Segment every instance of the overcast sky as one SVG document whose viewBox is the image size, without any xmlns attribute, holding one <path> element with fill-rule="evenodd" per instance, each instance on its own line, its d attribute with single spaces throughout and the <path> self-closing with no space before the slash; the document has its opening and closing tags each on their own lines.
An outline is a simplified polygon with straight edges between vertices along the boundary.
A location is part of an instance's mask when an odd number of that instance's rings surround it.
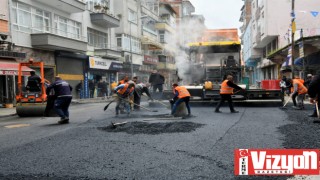
<svg viewBox="0 0 320 180">
<path fill-rule="evenodd" d="M 190 0 L 193 5 L 195 8 L 195 14 L 202 14 L 205 18 L 205 24 L 208 29 L 233 28 L 238 28 L 243 24 L 239 22 L 241 12 L 240 10 L 244 3 L 242 0 Z"/>
</svg>

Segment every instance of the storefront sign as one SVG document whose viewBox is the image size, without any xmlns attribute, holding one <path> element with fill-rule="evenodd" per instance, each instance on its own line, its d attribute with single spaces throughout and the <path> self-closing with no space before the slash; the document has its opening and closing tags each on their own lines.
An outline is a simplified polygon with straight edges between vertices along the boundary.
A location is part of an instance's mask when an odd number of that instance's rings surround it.
<svg viewBox="0 0 320 180">
<path fill-rule="evenodd" d="M 88 73 L 85 73 L 84 76 L 84 98 L 89 98 L 88 82 Z"/>
<path fill-rule="evenodd" d="M 109 70 L 115 70 L 115 71 L 123 69 L 123 64 L 122 63 L 112 62 L 110 66 Z"/>
<path fill-rule="evenodd" d="M 153 57 L 145 55 L 144 58 L 144 59 L 143 63 L 146 64 L 157 64 L 158 62 L 158 58 L 157 57 Z"/>
<path fill-rule="evenodd" d="M 90 68 L 97 69 L 103 69 L 108 70 L 110 66 L 112 61 L 110 60 L 100 58 L 96 57 L 90 57 L 89 60 L 89 64 Z"/>
<path fill-rule="evenodd" d="M 97 57 L 90 57 L 89 60 L 89 64 L 90 68 L 96 69 L 113 70 L 118 70 L 123 68 L 123 64 L 121 64 L 121 63 L 106 59 L 104 59 Z"/>
</svg>

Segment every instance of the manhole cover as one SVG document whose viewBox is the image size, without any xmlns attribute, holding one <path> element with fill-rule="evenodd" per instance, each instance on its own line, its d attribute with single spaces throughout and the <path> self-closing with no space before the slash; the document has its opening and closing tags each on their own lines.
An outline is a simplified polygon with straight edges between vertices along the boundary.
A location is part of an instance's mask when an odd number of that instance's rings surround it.
<svg viewBox="0 0 320 180">
<path fill-rule="evenodd" d="M 131 122 L 116 127 L 112 125 L 110 125 L 106 127 L 99 127 L 98 129 L 103 131 L 112 132 L 125 132 L 129 134 L 152 134 L 173 133 L 184 133 L 194 131 L 198 128 L 199 128 L 205 125 L 203 124 L 196 123 L 190 122 L 177 122 L 157 123 L 137 122 Z"/>
</svg>

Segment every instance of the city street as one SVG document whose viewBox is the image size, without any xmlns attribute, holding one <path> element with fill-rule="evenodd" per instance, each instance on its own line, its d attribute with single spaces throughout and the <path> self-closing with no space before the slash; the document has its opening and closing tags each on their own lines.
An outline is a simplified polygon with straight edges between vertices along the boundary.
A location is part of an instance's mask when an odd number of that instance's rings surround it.
<svg viewBox="0 0 320 180">
<path fill-rule="evenodd" d="M 104 103 L 78 104 L 72 105 L 70 109 L 71 113 L 70 124 L 62 125 L 57 125 L 58 117 L 45 118 L 39 117 L 20 118 L 16 116 L 5 117 L 0 119 L 0 179 L 101 179 L 229 179 L 234 178 L 233 171 L 234 156 L 233 151 L 237 148 L 319 148 L 319 124 L 312 123 L 312 118 L 306 117 L 312 108 L 310 104 L 304 111 L 291 110 L 289 103 L 288 109 L 281 109 L 277 106 L 272 107 L 236 106 L 240 113 L 234 114 L 229 113 L 229 109 L 225 107 L 220 109 L 224 112 L 219 114 L 213 112 L 213 105 L 204 107 L 192 107 L 192 112 L 194 116 L 186 119 L 165 118 L 170 111 L 162 106 L 156 107 L 148 107 L 145 101 L 142 105 L 159 112 L 149 112 L 145 110 L 132 113 L 130 117 L 122 114 L 115 118 L 113 102 L 107 110 L 103 111 Z M 129 123 L 112 129 L 111 122 L 125 122 Z M 280 176 L 279 179 L 287 179 Z"/>
</svg>

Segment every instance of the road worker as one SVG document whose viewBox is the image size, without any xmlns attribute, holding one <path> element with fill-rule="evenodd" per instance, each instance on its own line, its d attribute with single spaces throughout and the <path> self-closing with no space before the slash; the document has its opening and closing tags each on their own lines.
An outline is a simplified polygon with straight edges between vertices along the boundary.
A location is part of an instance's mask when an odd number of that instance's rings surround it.
<svg viewBox="0 0 320 180">
<path fill-rule="evenodd" d="M 237 113 L 240 111 L 236 111 L 234 108 L 231 95 L 233 94 L 233 90 L 235 89 L 239 90 L 243 90 L 242 88 L 233 83 L 233 76 L 231 75 L 227 75 L 226 79 L 222 82 L 220 90 L 220 97 L 221 97 L 220 101 L 216 107 L 215 110 L 216 113 L 221 113 L 220 108 L 223 104 L 226 99 L 228 102 L 231 113 Z"/>
<path fill-rule="evenodd" d="M 187 108 L 188 112 L 188 116 L 191 116 L 191 112 L 189 104 L 190 96 L 191 96 L 189 92 L 186 88 L 182 86 L 178 86 L 177 82 L 172 85 L 172 87 L 174 94 L 174 98 L 172 98 L 177 100 L 173 103 L 173 105 L 171 115 L 174 115 L 178 106 L 184 101 Z"/>
<path fill-rule="evenodd" d="M 294 79 L 288 79 L 288 83 L 289 81 L 292 85 L 291 89 L 293 105 L 292 109 L 304 109 L 304 105 L 303 101 L 306 93 L 307 93 L 307 88 L 302 84 L 304 84 L 304 80 L 300 79 L 300 77 L 296 75 Z M 297 107 L 297 103 L 296 98 L 298 101 L 298 105 Z"/>
<path fill-rule="evenodd" d="M 117 94 L 117 97 L 116 102 L 117 102 L 115 110 L 116 110 L 116 116 L 119 115 L 120 106 L 123 105 L 127 112 L 128 117 L 130 114 L 130 107 L 129 102 L 130 104 L 134 103 L 130 101 L 130 96 L 133 96 L 134 88 L 135 85 L 133 81 L 127 81 L 129 82 L 120 85 L 115 88 L 114 90 Z"/>
<path fill-rule="evenodd" d="M 124 84 L 129 81 L 129 77 L 127 76 L 125 76 L 119 81 L 118 86 L 122 84 Z"/>
<path fill-rule="evenodd" d="M 138 77 L 133 77 L 133 81 L 135 82 L 134 99 L 133 97 L 134 105 L 134 110 L 140 110 L 140 106 L 139 106 L 141 101 L 141 97 L 144 92 L 147 96 L 148 96 L 150 100 L 154 100 L 153 99 L 150 94 L 148 87 L 151 85 L 147 84 L 149 85 L 142 83 L 143 82 L 138 83 Z"/>
</svg>

